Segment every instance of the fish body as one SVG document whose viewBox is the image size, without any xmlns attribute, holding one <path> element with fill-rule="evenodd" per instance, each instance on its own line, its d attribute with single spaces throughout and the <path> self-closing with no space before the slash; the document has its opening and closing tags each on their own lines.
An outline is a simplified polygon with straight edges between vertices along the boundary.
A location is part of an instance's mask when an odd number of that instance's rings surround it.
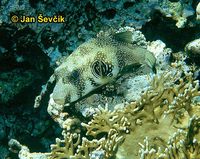
<svg viewBox="0 0 200 159">
<path fill-rule="evenodd" d="M 128 31 L 129 32 L 124 32 L 113 35 L 106 36 L 104 35 L 92 39 L 84 43 L 77 48 L 69 57 L 65 59 L 59 67 L 55 69 L 55 73 L 54 73 L 56 80 L 56 84 L 53 91 L 52 97 L 55 102 L 60 105 L 65 105 L 66 103 L 70 103 L 74 102 L 83 97 L 92 91 L 108 83 L 116 80 L 119 76 L 123 75 L 124 70 L 125 70 L 129 67 L 139 66 L 143 65 L 147 65 L 148 67 L 153 68 L 155 64 L 156 60 L 153 54 L 145 49 L 137 46 L 134 46 L 129 42 L 132 35 L 132 33 Z"/>
</svg>

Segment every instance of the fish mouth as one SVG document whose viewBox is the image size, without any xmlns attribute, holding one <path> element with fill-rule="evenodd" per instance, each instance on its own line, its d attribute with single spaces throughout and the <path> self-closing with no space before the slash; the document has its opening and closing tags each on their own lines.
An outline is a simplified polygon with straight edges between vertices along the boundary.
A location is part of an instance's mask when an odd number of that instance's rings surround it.
<svg viewBox="0 0 200 159">
<path fill-rule="evenodd" d="M 52 116 L 59 116 L 60 112 L 62 112 L 63 108 L 63 105 L 61 105 L 54 101 L 53 97 L 53 93 L 52 95 L 51 93 L 50 98 L 48 105 L 47 112 Z"/>
<path fill-rule="evenodd" d="M 62 93 L 55 93 L 54 91 L 52 97 L 55 103 L 61 105 L 65 105 L 66 101 L 66 96 L 68 96 Z"/>
<path fill-rule="evenodd" d="M 52 97 L 55 103 L 61 105 L 65 105 L 65 104 L 69 102 L 65 100 L 69 98 L 66 98 L 69 96 L 68 87 L 69 86 L 65 84 L 61 81 L 63 80 L 59 80 L 56 84 L 53 91 Z"/>
</svg>

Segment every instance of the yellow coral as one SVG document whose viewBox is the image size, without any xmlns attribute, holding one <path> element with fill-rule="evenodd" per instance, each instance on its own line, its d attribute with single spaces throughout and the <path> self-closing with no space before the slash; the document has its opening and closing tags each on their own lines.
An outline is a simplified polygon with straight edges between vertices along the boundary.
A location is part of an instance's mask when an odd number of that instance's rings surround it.
<svg viewBox="0 0 200 159">
<path fill-rule="evenodd" d="M 190 158 L 195 159 L 200 158 L 200 136 L 199 132 L 200 122 L 200 103 L 193 100 L 195 97 L 200 96 L 199 86 L 198 81 L 194 81 L 192 72 L 181 72 L 180 68 L 176 68 L 170 73 L 164 72 L 159 75 L 155 75 L 148 89 L 144 93 L 138 101 L 128 104 L 124 109 L 120 110 L 109 111 L 106 105 L 105 108 L 99 107 L 92 120 L 87 123 L 80 124 L 87 129 L 86 136 L 83 137 L 80 131 L 69 132 L 70 124 L 66 125 L 66 130 L 63 131 L 64 138 L 63 140 L 57 139 L 55 144 L 51 146 L 52 150 L 50 153 L 42 154 L 51 159 L 62 159 L 66 158 L 79 159 L 88 159 L 96 151 L 101 151 L 106 159 L 113 157 L 119 159 L 123 158 L 130 159 L 156 159 L 169 159 Z M 32 153 L 27 152 L 30 157 Z"/>
<path fill-rule="evenodd" d="M 159 76 L 157 74 L 152 81 L 151 86 L 146 92 L 142 95 L 140 100 L 134 103 L 127 105 L 124 110 L 117 110 L 110 112 L 105 109 L 100 109 L 91 121 L 87 124 L 83 124 L 87 129 L 87 135 L 90 135 L 94 137 L 101 133 L 107 133 L 111 129 L 115 129 L 117 133 L 118 133 L 125 138 L 124 142 L 120 145 L 117 154 L 117 158 L 121 158 L 123 156 L 128 159 L 129 158 L 140 158 L 138 153 L 139 147 L 139 143 L 149 136 L 149 141 L 152 147 L 156 153 L 161 149 L 165 149 L 168 142 L 168 137 L 177 132 L 178 129 L 187 129 L 189 120 L 192 116 L 197 108 L 197 106 L 192 101 L 193 98 L 200 95 L 198 82 L 193 80 L 192 73 L 188 73 L 182 72 L 172 74 L 165 72 Z"/>
</svg>

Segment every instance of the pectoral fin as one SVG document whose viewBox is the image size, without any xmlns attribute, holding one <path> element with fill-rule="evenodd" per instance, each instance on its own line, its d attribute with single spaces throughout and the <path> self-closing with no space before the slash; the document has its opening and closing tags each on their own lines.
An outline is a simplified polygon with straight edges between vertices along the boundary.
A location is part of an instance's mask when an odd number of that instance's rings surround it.
<svg viewBox="0 0 200 159">
<path fill-rule="evenodd" d="M 127 31 L 123 32 L 117 33 L 113 35 L 114 39 L 120 42 L 131 43 L 132 41 L 132 32 L 130 31 Z"/>
</svg>

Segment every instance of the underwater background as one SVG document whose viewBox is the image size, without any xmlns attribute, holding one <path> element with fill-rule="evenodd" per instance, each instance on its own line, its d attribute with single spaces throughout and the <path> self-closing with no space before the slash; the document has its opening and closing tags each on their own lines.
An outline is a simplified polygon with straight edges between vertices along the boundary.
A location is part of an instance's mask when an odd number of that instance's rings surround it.
<svg viewBox="0 0 200 159">
<path fill-rule="evenodd" d="M 200 0 L 57 0 L 0 0 L 0 159 L 47 159 L 65 159 L 69 158 L 86 159 L 105 159 L 109 158 L 128 159 L 200 159 L 200 91 L 199 84 L 200 74 L 199 70 L 200 64 Z M 77 59 L 73 60 L 78 64 L 83 58 L 87 64 L 87 54 L 92 56 L 102 43 L 104 54 L 110 54 L 108 47 L 118 50 L 123 68 L 123 73 L 99 85 L 95 85 L 89 93 L 75 101 L 69 102 L 69 106 L 61 105 L 52 102 L 56 95 L 62 96 L 63 91 L 54 91 L 65 87 L 59 84 L 59 77 L 66 77 L 65 71 L 54 71 L 61 66 L 68 66 L 75 52 Z M 93 65 L 95 75 L 107 76 L 110 72 L 105 62 L 99 61 Z M 131 48 L 135 53 L 136 63 L 130 65 L 126 63 L 126 47 Z M 72 83 L 78 79 L 81 74 L 75 72 L 72 77 Z M 91 38 L 101 39 L 94 46 L 89 42 Z M 156 62 L 149 57 L 147 52 L 151 52 Z M 137 52 L 135 48 L 140 48 L 144 57 Z M 86 55 L 77 53 L 80 48 Z M 114 67 L 120 63 L 112 60 Z M 129 32 L 125 36 L 115 36 Z M 66 104 L 67 98 L 62 98 Z M 108 37 L 108 41 L 101 40 Z M 127 38 L 131 33 L 131 39 Z M 85 64 L 79 66 L 84 68 Z M 87 44 L 87 47 L 80 47 Z M 77 89 L 82 89 L 75 85 Z M 51 79 L 55 76 L 56 80 Z"/>
</svg>

